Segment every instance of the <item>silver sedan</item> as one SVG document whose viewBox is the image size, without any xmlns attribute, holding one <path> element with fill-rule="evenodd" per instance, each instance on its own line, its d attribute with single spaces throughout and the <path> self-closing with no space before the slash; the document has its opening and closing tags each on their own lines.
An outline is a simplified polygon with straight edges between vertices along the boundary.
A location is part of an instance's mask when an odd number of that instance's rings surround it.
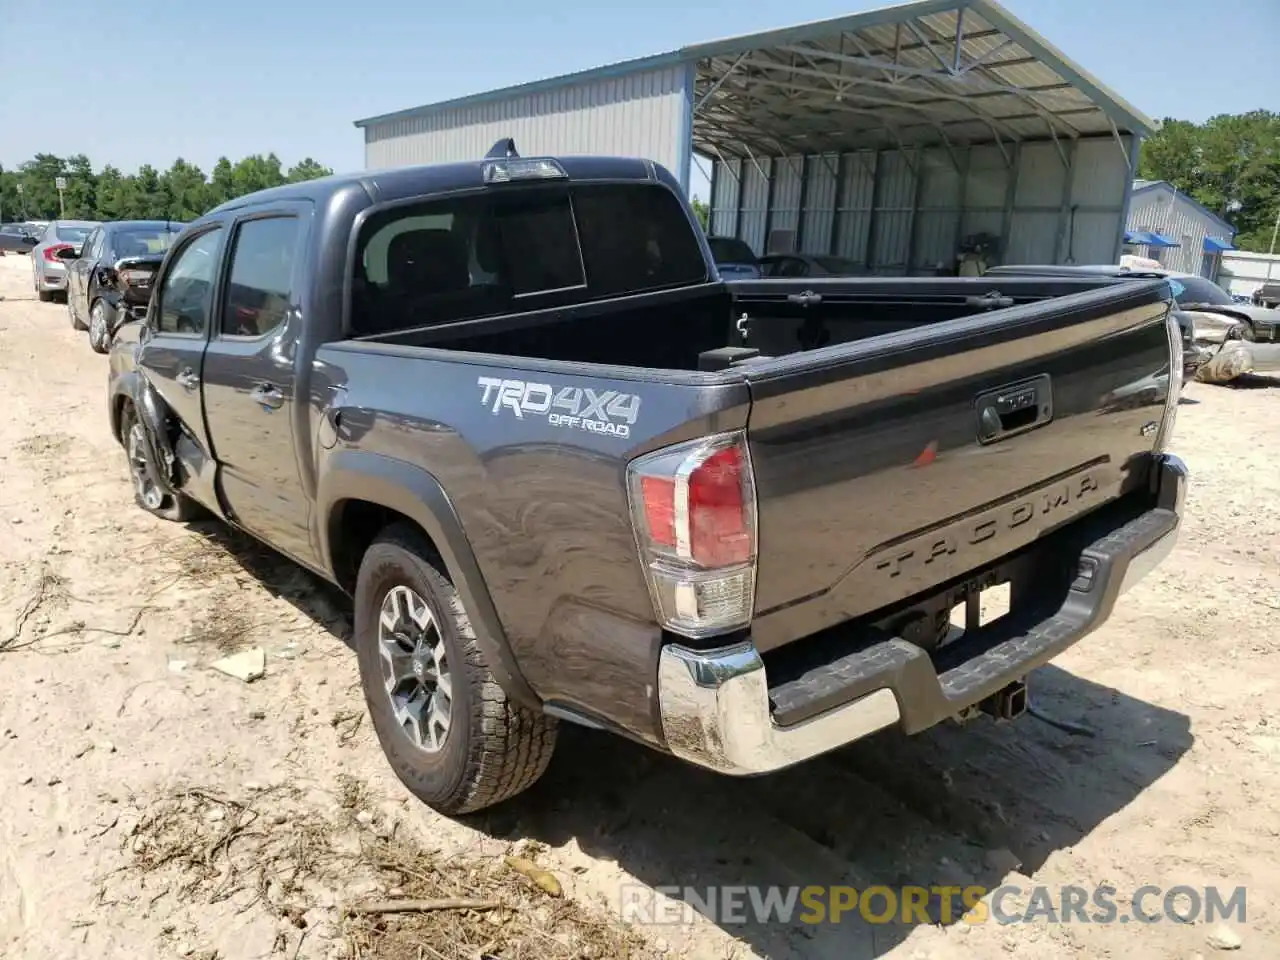
<svg viewBox="0 0 1280 960">
<path fill-rule="evenodd" d="M 30 252 L 33 286 L 37 296 L 42 301 L 49 301 L 58 293 L 65 295 L 67 280 L 66 263 L 77 256 L 88 234 L 100 223 L 96 221 L 72 220 L 52 220 L 45 228 L 36 245 Z"/>
</svg>

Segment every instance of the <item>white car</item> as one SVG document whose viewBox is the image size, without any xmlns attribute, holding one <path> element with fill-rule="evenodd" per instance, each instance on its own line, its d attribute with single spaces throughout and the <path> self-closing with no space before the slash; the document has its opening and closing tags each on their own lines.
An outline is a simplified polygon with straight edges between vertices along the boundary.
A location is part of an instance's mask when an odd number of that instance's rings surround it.
<svg viewBox="0 0 1280 960">
<path fill-rule="evenodd" d="M 47 302 L 60 293 L 65 296 L 67 281 L 67 262 L 76 258 L 88 234 L 100 224 L 96 221 L 72 220 L 55 220 L 48 223 L 35 246 L 30 252 L 33 286 L 38 299 Z"/>
</svg>

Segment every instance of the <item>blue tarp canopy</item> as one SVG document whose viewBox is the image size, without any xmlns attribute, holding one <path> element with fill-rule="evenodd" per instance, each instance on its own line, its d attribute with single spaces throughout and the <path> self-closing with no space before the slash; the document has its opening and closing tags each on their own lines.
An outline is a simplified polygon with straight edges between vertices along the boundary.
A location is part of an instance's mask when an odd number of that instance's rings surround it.
<svg viewBox="0 0 1280 960">
<path fill-rule="evenodd" d="M 1205 237 L 1203 244 L 1203 252 L 1210 254 L 1219 254 L 1223 252 L 1236 249 L 1230 240 L 1218 237 Z"/>
<path fill-rule="evenodd" d="M 1134 245 L 1144 245 L 1156 247 L 1179 247 L 1180 243 L 1172 238 L 1157 232 L 1147 231 L 1126 231 L 1124 237 L 1124 243 Z"/>
</svg>

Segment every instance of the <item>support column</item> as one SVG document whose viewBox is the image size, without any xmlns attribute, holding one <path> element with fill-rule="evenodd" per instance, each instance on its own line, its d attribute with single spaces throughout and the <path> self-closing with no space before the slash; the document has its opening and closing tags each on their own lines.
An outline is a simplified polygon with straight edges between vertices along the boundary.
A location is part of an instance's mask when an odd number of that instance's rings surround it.
<svg viewBox="0 0 1280 960">
<path fill-rule="evenodd" d="M 836 170 L 836 182 L 834 192 L 833 211 L 827 252 L 831 255 L 837 255 L 840 249 L 839 241 L 842 224 L 842 208 L 845 204 L 847 191 L 846 184 L 848 172 L 847 155 L 842 152 L 837 155 Z"/>
</svg>

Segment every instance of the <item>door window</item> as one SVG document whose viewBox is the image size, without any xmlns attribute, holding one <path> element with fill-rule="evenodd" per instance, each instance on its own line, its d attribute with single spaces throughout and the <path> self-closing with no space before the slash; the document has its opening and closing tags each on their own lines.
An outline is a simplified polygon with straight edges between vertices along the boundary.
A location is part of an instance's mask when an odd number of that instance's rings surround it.
<svg viewBox="0 0 1280 960">
<path fill-rule="evenodd" d="M 96 260 L 99 255 L 101 242 L 103 232 L 100 228 L 95 230 L 88 236 L 82 249 L 81 259 L 92 261 Z"/>
<path fill-rule="evenodd" d="M 196 237 L 182 249 L 172 267 L 165 275 L 159 291 L 159 306 L 157 327 L 160 332 L 194 335 L 202 334 L 206 328 L 217 270 L 221 228 L 215 228 Z"/>
<path fill-rule="evenodd" d="M 292 278 L 300 223 L 295 217 L 272 217 L 247 221 L 239 225 L 233 250 L 229 282 L 221 324 L 222 336 L 261 337 L 283 324 L 292 301 Z"/>
</svg>

